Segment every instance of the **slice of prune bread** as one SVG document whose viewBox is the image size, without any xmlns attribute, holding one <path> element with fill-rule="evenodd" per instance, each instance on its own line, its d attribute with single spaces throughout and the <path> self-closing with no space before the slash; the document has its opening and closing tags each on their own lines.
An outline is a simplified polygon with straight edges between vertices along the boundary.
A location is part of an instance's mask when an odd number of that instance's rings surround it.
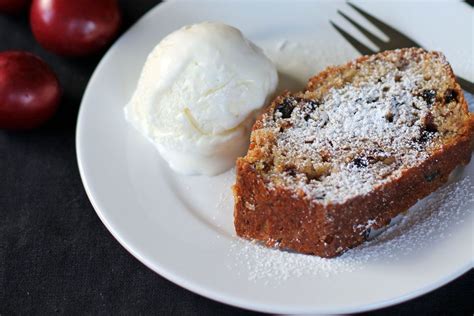
<svg viewBox="0 0 474 316">
<path fill-rule="evenodd" d="M 464 96 L 445 57 L 440 53 L 411 48 L 385 52 L 360 58 L 343 66 L 329 68 L 310 80 L 306 91 L 293 94 L 287 93 L 277 98 L 255 124 L 248 153 L 237 161 L 237 181 L 234 190 L 236 200 L 234 217 L 237 235 L 261 240 L 271 245 L 275 242 L 280 246 L 299 251 L 331 256 L 362 242 L 363 238 L 351 238 L 350 233 L 361 234 L 359 230 L 352 227 L 365 226 L 369 222 L 378 227 L 387 223 L 391 217 L 404 210 L 440 186 L 455 166 L 468 161 L 471 155 L 473 144 L 474 116 L 468 110 Z M 304 200 L 307 209 L 293 215 L 293 220 L 300 223 L 293 229 L 284 229 L 287 218 L 274 212 L 290 212 L 278 203 L 271 203 L 271 192 L 275 190 L 294 199 Z M 248 182 L 250 176 L 266 191 L 264 200 L 259 203 L 258 192 L 241 187 Z M 307 241 L 301 242 L 301 236 L 312 230 L 302 223 L 313 220 L 325 227 L 314 233 Z M 349 211 L 343 207 L 361 199 L 376 211 L 363 212 L 364 206 Z M 335 245 L 324 247 L 325 239 L 330 235 L 330 241 L 339 240 Z M 312 210 L 323 214 L 327 219 L 311 217 Z M 400 198 L 395 189 L 407 196 L 403 201 L 396 201 Z M 356 216 L 350 220 L 334 220 L 345 216 Z"/>
</svg>

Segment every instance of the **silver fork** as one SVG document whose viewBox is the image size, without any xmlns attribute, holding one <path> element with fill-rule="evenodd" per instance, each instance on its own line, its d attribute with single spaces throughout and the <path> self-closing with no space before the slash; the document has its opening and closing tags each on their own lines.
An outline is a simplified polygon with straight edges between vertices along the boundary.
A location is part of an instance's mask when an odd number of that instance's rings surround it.
<svg viewBox="0 0 474 316">
<path fill-rule="evenodd" d="M 370 40 L 376 46 L 381 50 L 389 50 L 398 48 L 413 47 L 423 47 L 407 36 L 398 31 L 392 27 L 373 16 L 351 3 L 346 3 L 349 5 L 386 35 L 389 39 L 388 41 L 384 41 L 338 9 L 337 12 Z M 362 43 L 345 31 L 332 21 L 330 21 L 331 25 L 360 53 L 365 55 L 377 53 L 374 51 Z M 457 81 L 463 89 L 471 93 L 474 93 L 474 84 L 463 78 L 457 76 Z"/>
</svg>

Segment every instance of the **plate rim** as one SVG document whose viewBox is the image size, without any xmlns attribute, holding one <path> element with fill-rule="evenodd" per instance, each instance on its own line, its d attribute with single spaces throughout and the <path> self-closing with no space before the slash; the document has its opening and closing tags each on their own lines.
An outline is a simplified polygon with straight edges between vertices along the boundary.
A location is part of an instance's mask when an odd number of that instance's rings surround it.
<svg viewBox="0 0 474 316">
<path fill-rule="evenodd" d="M 270 306 L 264 303 L 253 303 L 243 299 L 221 294 L 206 287 L 203 287 L 192 281 L 191 282 L 169 271 L 158 263 L 149 261 L 140 251 L 129 246 L 126 240 L 127 238 L 121 235 L 108 220 L 95 196 L 90 187 L 90 178 L 87 177 L 84 169 L 85 161 L 82 150 L 82 125 L 86 98 L 95 82 L 105 63 L 117 48 L 117 43 L 133 29 L 143 20 L 154 14 L 154 12 L 165 6 L 171 6 L 175 2 L 187 2 L 185 1 L 165 1 L 157 4 L 143 15 L 136 21 L 124 32 L 117 38 L 113 45 L 110 46 L 97 65 L 88 82 L 81 101 L 76 122 L 75 138 L 76 156 L 79 173 L 87 196 L 94 210 L 103 224 L 121 246 L 141 263 L 151 270 L 173 283 L 187 290 L 217 302 L 244 309 L 269 313 L 322 313 L 326 314 L 345 313 L 355 313 L 375 310 L 391 306 L 408 301 L 428 293 L 441 287 L 459 277 L 473 268 L 474 268 L 474 261 L 473 259 L 457 270 L 448 275 L 445 275 L 435 280 L 429 284 L 400 296 L 395 297 L 369 304 L 363 304 L 355 305 L 343 308 L 294 308 L 276 305 Z"/>
</svg>

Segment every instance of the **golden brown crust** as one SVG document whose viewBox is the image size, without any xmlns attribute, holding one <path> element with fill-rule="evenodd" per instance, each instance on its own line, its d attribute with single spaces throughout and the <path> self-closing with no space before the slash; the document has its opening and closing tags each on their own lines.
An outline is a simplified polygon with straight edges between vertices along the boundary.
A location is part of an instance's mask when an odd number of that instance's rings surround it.
<svg viewBox="0 0 474 316">
<path fill-rule="evenodd" d="M 235 204 L 234 221 L 237 234 L 243 238 L 261 240 L 268 246 L 277 246 L 283 249 L 287 248 L 299 252 L 318 255 L 324 257 L 333 257 L 363 242 L 365 226 L 369 220 L 375 220 L 374 228 L 379 228 L 389 223 L 391 218 L 406 210 L 420 199 L 434 191 L 446 182 L 451 171 L 459 164 L 467 164 L 470 160 L 473 144 L 472 129 L 470 135 L 465 135 L 452 145 L 440 150 L 418 167 L 407 170 L 402 177 L 381 187 L 369 194 L 351 199 L 343 204 L 324 206 L 299 197 L 295 197 L 293 192 L 281 188 L 269 189 L 251 165 L 241 158 L 237 162 L 237 181 L 234 187 Z"/>
<path fill-rule="evenodd" d="M 234 219 L 235 228 L 238 236 L 261 241 L 268 246 L 294 250 L 298 252 L 318 255 L 324 257 L 333 257 L 365 241 L 368 221 L 374 221 L 373 228 L 379 228 L 388 224 L 393 217 L 405 211 L 419 200 L 434 191 L 447 181 L 449 175 L 456 166 L 469 163 L 474 145 L 474 115 L 468 112 L 468 107 L 461 89 L 456 82 L 454 88 L 460 97 L 458 101 L 469 117 L 461 122 L 456 136 L 449 139 L 427 159 L 415 167 L 403 171 L 400 177 L 377 187 L 367 194 L 354 197 L 341 204 L 323 204 L 303 198 L 305 194 L 277 186 L 269 186 L 249 159 L 239 158 L 237 162 L 237 180 L 233 188 L 235 200 Z M 310 79 L 306 93 L 310 93 L 322 87 L 329 78 L 333 79 L 349 68 L 368 59 L 368 56 L 364 56 L 343 66 L 330 68 Z M 271 110 L 289 93 L 285 93 L 274 101 L 267 111 Z M 254 131 L 263 127 L 260 118 L 254 126 Z M 447 70 L 453 80 L 455 78 L 451 68 L 447 63 Z M 339 76 L 340 82 L 344 82 L 344 76 Z"/>
</svg>

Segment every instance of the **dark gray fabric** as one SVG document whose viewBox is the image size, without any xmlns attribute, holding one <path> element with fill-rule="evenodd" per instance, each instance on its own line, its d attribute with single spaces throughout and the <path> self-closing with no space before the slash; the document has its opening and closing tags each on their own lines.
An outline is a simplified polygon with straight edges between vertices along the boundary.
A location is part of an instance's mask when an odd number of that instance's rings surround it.
<svg viewBox="0 0 474 316">
<path fill-rule="evenodd" d="M 194 294 L 175 285 L 149 270 L 124 250 L 107 231 L 95 213 L 85 194 L 78 172 L 75 153 L 75 128 L 77 111 L 86 85 L 101 56 L 78 59 L 62 58 L 45 51 L 35 42 L 29 28 L 27 14 L 16 17 L 0 16 L 0 50 L 21 49 L 32 51 L 45 59 L 58 74 L 64 88 L 63 100 L 59 111 L 52 121 L 42 128 L 27 132 L 12 132 L 0 131 L 0 315 L 21 314 L 49 314 L 55 312 L 69 314 L 116 314 L 225 315 L 242 315 L 251 313 L 215 302 Z M 460 314 L 473 315 L 473 271 L 430 294 L 403 304 L 372 313 L 376 315 L 411 315 Z M 124 12 L 123 31 L 159 1 L 149 0 L 121 0 L 121 5 Z"/>
</svg>

